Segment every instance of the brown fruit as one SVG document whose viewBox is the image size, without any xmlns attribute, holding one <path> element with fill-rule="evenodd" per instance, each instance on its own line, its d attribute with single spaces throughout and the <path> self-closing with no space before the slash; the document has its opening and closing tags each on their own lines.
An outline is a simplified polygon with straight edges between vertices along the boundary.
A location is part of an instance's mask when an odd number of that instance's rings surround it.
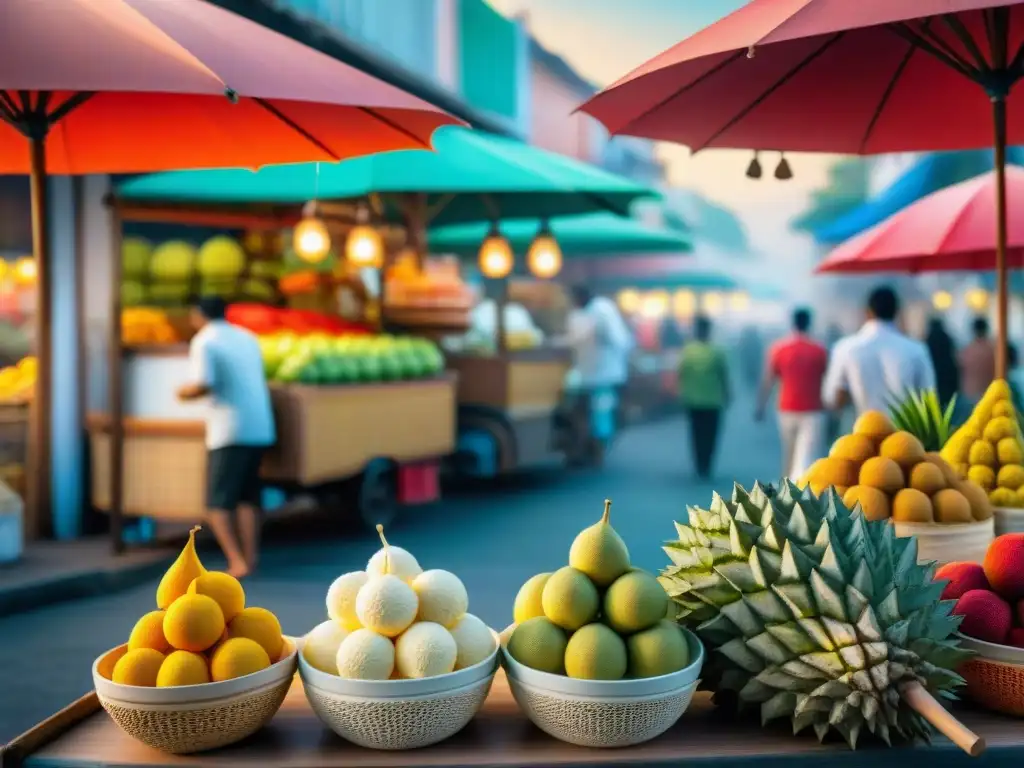
<svg viewBox="0 0 1024 768">
<path fill-rule="evenodd" d="M 901 431 L 893 433 L 882 441 L 879 451 L 880 456 L 890 458 L 906 470 L 924 460 L 925 456 L 924 448 L 920 441 L 910 433 Z"/>
<path fill-rule="evenodd" d="M 813 471 L 807 474 L 812 488 L 833 486 L 840 487 L 849 487 L 857 483 L 858 473 L 857 467 L 852 461 L 831 457 L 823 460 Z"/>
<path fill-rule="evenodd" d="M 974 522 L 970 503 L 964 495 L 955 489 L 943 489 L 933 495 L 932 500 L 935 522 L 940 523 L 970 523 Z"/>
<path fill-rule="evenodd" d="M 961 480 L 955 487 L 967 500 L 971 509 L 972 517 L 977 521 L 982 521 L 990 519 L 993 515 L 993 511 L 991 502 L 986 492 L 974 482 L 967 480 Z"/>
<path fill-rule="evenodd" d="M 828 456 L 847 460 L 860 464 L 877 453 L 874 441 L 865 435 L 857 434 L 849 434 L 838 438 L 832 446 Z"/>
<path fill-rule="evenodd" d="M 858 485 L 850 488 L 843 496 L 843 502 L 847 507 L 852 509 L 858 503 L 866 520 L 884 520 L 890 518 L 890 504 L 888 496 L 879 489 L 864 485 Z"/>
<path fill-rule="evenodd" d="M 939 453 L 933 452 L 929 452 L 925 454 L 925 460 L 937 466 L 943 474 L 946 482 L 946 487 L 954 487 L 961 479 L 957 472 Z"/>
<path fill-rule="evenodd" d="M 932 496 L 948 486 L 940 468 L 926 460 L 914 466 L 909 473 L 908 487 L 918 490 L 928 496 Z"/>
<path fill-rule="evenodd" d="M 904 487 L 904 477 L 903 472 L 897 463 L 888 458 L 880 457 L 873 457 L 864 462 L 859 473 L 859 484 L 876 488 L 890 495 L 895 493 Z"/>
<path fill-rule="evenodd" d="M 892 505 L 892 519 L 897 522 L 912 523 L 929 523 L 934 522 L 934 516 L 932 504 L 929 498 L 918 490 L 908 488 L 899 491 L 895 496 Z"/>
<path fill-rule="evenodd" d="M 877 440 L 887 437 L 893 433 L 895 429 L 890 419 L 884 414 L 878 411 L 867 411 L 860 416 L 854 423 L 853 430 L 854 434 L 864 435 Z"/>
</svg>

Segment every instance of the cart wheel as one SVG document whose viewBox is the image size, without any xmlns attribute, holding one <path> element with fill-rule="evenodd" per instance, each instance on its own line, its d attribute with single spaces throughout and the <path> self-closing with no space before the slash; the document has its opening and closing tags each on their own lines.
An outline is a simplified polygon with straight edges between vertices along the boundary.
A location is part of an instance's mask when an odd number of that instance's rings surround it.
<svg viewBox="0 0 1024 768">
<path fill-rule="evenodd" d="M 371 529 L 378 524 L 389 526 L 398 515 L 399 504 L 397 494 L 397 466 L 393 461 L 378 458 L 371 461 L 366 467 L 362 475 L 356 499 L 356 512 L 361 521 Z"/>
</svg>

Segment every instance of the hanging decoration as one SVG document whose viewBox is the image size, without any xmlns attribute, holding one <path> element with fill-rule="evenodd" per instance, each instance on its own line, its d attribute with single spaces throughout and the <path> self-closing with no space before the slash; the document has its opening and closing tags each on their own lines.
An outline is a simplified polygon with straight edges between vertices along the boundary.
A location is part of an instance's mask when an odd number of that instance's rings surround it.
<svg viewBox="0 0 1024 768">
<path fill-rule="evenodd" d="M 759 160 L 759 152 L 756 150 L 746 172 L 746 177 L 753 179 L 760 179 L 762 176 L 762 167 Z"/>
<path fill-rule="evenodd" d="M 541 225 L 540 229 L 529 247 L 527 255 L 527 267 L 535 277 L 542 279 L 549 279 L 555 277 L 562 269 L 562 254 L 558 243 L 550 229 L 549 224 L 545 220 Z"/>
<path fill-rule="evenodd" d="M 941 312 L 948 311 L 952 306 L 953 302 L 953 298 L 950 292 L 943 290 L 941 290 L 934 293 L 932 297 L 932 304 L 935 310 Z"/>
<path fill-rule="evenodd" d="M 480 271 L 484 277 L 492 279 L 501 279 L 508 276 L 511 272 L 514 264 L 514 255 L 510 243 L 501 233 L 496 223 L 494 223 L 479 250 L 478 261 Z"/>
<path fill-rule="evenodd" d="M 349 232 L 346 240 L 345 253 L 347 261 L 353 266 L 359 268 L 381 268 L 383 261 L 384 245 L 382 235 L 370 222 L 370 210 L 365 204 L 361 204 L 357 210 L 356 224 Z"/>
</svg>

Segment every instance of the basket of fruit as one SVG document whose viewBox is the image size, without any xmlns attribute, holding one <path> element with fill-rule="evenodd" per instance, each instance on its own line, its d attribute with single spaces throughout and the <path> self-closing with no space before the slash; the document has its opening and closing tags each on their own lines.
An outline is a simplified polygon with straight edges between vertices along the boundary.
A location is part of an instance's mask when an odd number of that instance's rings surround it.
<svg viewBox="0 0 1024 768">
<path fill-rule="evenodd" d="M 1013 716 L 1024 717 L 1024 565 L 1024 532 L 1001 535 L 992 542 L 982 565 L 965 562 L 948 564 L 936 572 L 936 579 L 948 580 L 942 592 L 942 598 L 957 600 L 952 613 L 963 616 L 959 629 L 962 646 L 976 654 L 960 667 L 959 672 L 967 682 L 967 695 L 977 703 L 989 709 Z"/>
<path fill-rule="evenodd" d="M 291 684 L 296 668 L 295 642 L 283 636 L 277 618 L 264 608 L 245 607 L 245 594 L 239 582 L 227 573 L 205 571 L 194 549 L 194 534 L 198 527 L 191 531 L 188 544 L 160 582 L 157 592 L 158 610 L 143 615 L 132 630 L 128 642 L 103 654 L 93 664 L 93 681 L 100 703 L 119 727 L 142 743 L 167 753 L 186 754 L 218 748 L 237 742 L 263 727 L 279 709 Z"/>
<path fill-rule="evenodd" d="M 669 620 L 671 601 L 656 577 L 631 566 L 626 545 L 609 522 L 610 501 L 601 520 L 576 536 L 569 553 L 569 566 L 532 577 L 521 588 L 514 605 L 515 624 L 503 633 L 503 658 L 510 689 L 521 709 L 534 724 L 559 740 L 587 747 L 621 747 L 647 742 L 668 730 L 684 713 L 696 688 L 705 656 L 698 638 Z"/>
<path fill-rule="evenodd" d="M 341 575 L 327 592 L 328 620 L 314 628 L 305 638 L 299 660 L 299 670 L 308 701 L 319 719 L 330 729 L 347 740 L 364 747 L 386 750 L 412 749 L 440 742 L 461 730 L 478 712 L 488 695 L 497 667 L 498 636 L 468 609 L 468 594 L 462 582 L 452 572 L 436 569 L 423 571 L 413 554 L 399 547 L 389 546 L 378 526 L 383 546 L 369 561 L 366 570 Z"/>
</svg>

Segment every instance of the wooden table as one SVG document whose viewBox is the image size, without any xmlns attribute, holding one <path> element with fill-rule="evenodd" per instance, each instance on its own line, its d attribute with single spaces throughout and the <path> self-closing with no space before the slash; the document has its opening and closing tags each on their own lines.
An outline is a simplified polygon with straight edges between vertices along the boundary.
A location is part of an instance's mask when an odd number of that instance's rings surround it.
<svg viewBox="0 0 1024 768">
<path fill-rule="evenodd" d="M 500 670 L 483 711 L 460 733 L 440 745 L 404 752 L 372 751 L 345 742 L 322 725 L 307 705 L 298 677 L 272 724 L 251 738 L 231 747 L 199 755 L 177 756 L 162 754 L 127 737 L 100 708 L 92 693 L 7 746 L 2 768 L 169 768 L 188 765 L 217 768 L 420 768 L 444 766 L 451 768 L 610 766 L 718 766 L 732 768 L 741 764 L 756 768 L 819 768 L 824 760 L 830 768 L 869 766 L 873 768 L 988 768 L 1020 766 L 1024 758 L 1024 721 L 966 709 L 956 712 L 963 722 L 986 739 L 989 748 L 980 758 L 970 758 L 940 736 L 933 746 L 887 749 L 867 741 L 855 753 L 835 741 L 821 746 L 812 735 L 792 736 L 787 727 L 761 729 L 750 723 L 736 723 L 711 706 L 708 694 L 698 694 L 684 716 L 668 733 L 646 744 L 620 749 L 587 749 L 559 742 L 538 730 L 519 711 Z"/>
</svg>

